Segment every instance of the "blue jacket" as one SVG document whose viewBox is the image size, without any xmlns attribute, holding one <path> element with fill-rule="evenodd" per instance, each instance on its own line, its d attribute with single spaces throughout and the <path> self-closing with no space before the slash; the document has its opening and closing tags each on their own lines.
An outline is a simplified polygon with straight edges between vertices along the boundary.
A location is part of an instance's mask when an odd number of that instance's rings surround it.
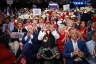
<svg viewBox="0 0 96 64">
<path fill-rule="evenodd" d="M 31 39 L 32 43 L 33 44 L 26 43 L 25 39 L 24 39 L 27 34 L 28 33 L 25 33 L 23 38 L 22 41 L 22 42 L 24 46 L 23 48 L 26 48 L 22 50 L 25 56 L 26 55 L 28 57 L 32 58 L 36 58 L 36 56 L 40 46 L 38 39 L 38 33 L 36 32 L 34 33 L 33 34 L 33 39 Z M 28 50 L 30 51 L 27 51 Z"/>
<path fill-rule="evenodd" d="M 74 50 L 72 42 L 72 40 L 70 40 L 64 44 L 64 45 L 63 58 L 64 56 L 67 60 L 67 64 L 72 64 L 72 62 L 74 59 L 75 58 L 71 57 L 71 54 Z M 85 57 L 87 57 L 89 55 L 85 42 L 84 42 L 81 40 L 76 41 L 79 43 L 77 44 L 79 49 L 83 52 L 84 52 Z"/>
</svg>

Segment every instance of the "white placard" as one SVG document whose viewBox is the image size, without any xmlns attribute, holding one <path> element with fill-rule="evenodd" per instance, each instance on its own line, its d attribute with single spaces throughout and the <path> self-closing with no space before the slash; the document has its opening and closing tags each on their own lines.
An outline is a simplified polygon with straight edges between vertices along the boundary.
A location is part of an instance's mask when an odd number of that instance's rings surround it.
<svg viewBox="0 0 96 64">
<path fill-rule="evenodd" d="M 16 32 L 11 32 L 11 38 L 22 38 L 24 36 L 24 32 L 20 33 Z"/>
<path fill-rule="evenodd" d="M 7 4 L 13 4 L 13 0 L 7 0 Z"/>
<path fill-rule="evenodd" d="M 40 8 L 36 9 L 37 8 L 33 9 L 33 15 L 41 15 L 41 9 Z"/>
<path fill-rule="evenodd" d="M 64 5 L 63 6 L 63 10 L 65 11 L 70 9 L 70 5 L 68 4 Z"/>
</svg>

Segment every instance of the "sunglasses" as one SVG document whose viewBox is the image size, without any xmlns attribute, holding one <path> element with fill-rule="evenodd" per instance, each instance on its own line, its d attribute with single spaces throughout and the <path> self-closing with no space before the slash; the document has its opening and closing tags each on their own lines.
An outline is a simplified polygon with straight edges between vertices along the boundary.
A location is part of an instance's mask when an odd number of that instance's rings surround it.
<svg viewBox="0 0 96 64">
<path fill-rule="evenodd" d="M 39 19 L 34 19 L 37 20 Z"/>
</svg>

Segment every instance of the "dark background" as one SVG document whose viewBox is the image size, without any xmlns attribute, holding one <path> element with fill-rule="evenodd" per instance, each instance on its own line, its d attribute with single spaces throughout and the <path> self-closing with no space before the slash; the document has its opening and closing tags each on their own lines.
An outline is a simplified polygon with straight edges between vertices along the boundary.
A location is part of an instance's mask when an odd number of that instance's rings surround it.
<svg viewBox="0 0 96 64">
<path fill-rule="evenodd" d="M 24 8 L 24 7 L 32 8 L 32 5 L 35 4 L 37 6 L 37 8 L 47 8 L 48 7 L 48 4 L 50 1 L 53 1 L 59 3 L 59 6 L 60 8 L 63 8 L 63 6 L 64 4 L 68 4 L 69 3 L 71 4 L 71 7 L 74 7 L 75 6 L 73 3 L 75 1 L 76 2 L 77 1 L 78 2 L 78 1 L 85 2 L 85 0 L 14 0 L 13 4 L 11 5 L 12 8 L 18 8 L 18 9 L 23 7 Z M 6 1 L 6 0 L 0 0 L 0 8 L 5 8 L 9 6 Z M 89 3 L 92 3 L 92 6 L 96 8 L 96 0 L 90 0 Z M 78 6 L 85 6 L 85 4 L 84 5 L 78 5 Z M 86 0 L 86 3 L 88 0 Z M 71 3 L 70 2 L 71 2 Z"/>
</svg>

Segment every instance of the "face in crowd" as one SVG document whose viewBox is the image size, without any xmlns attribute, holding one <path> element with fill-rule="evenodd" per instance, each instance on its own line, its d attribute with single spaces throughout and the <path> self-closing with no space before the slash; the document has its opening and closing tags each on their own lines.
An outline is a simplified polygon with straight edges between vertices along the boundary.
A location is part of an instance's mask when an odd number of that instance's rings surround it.
<svg viewBox="0 0 96 64">
<path fill-rule="evenodd" d="M 70 28 L 69 30 L 69 34 L 70 36 L 73 40 L 77 40 L 78 36 L 78 31 L 74 28 Z"/>
<path fill-rule="evenodd" d="M 31 33 L 33 32 L 33 28 L 32 25 L 29 25 L 28 28 L 28 32 Z"/>
<path fill-rule="evenodd" d="M 81 21 L 80 26 L 82 28 L 86 27 L 85 26 L 85 22 L 83 21 Z"/>
<path fill-rule="evenodd" d="M 93 35 L 92 33 L 92 38 L 96 43 L 96 30 L 94 30 L 92 31 Z"/>
<path fill-rule="evenodd" d="M 21 29 L 23 25 L 22 22 L 18 22 L 17 26 L 20 30 Z"/>
<path fill-rule="evenodd" d="M 63 32 L 64 34 L 65 30 L 65 27 L 66 29 L 65 25 L 61 24 L 58 29 L 59 32 Z"/>
<path fill-rule="evenodd" d="M 95 25 L 96 27 L 96 22 L 93 22 L 91 25 L 93 29 Z"/>
</svg>

